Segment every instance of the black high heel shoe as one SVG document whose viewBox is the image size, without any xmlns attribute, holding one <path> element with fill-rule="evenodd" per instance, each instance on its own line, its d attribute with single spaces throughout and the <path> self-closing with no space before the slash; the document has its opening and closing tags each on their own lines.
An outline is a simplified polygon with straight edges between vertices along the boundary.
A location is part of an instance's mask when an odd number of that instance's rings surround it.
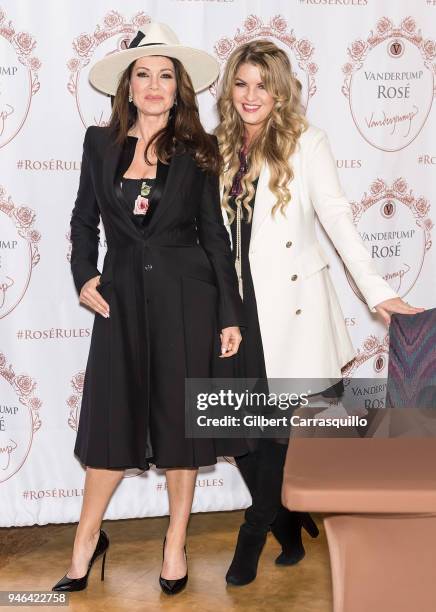
<svg viewBox="0 0 436 612">
<path fill-rule="evenodd" d="M 282 546 L 282 553 L 276 558 L 275 563 L 279 565 L 295 565 L 305 557 L 305 550 L 302 542 L 301 533 L 303 527 L 312 538 L 318 537 L 319 531 L 317 526 L 311 517 L 310 514 L 290 511 L 283 507 L 281 507 L 274 522 L 271 526 L 271 530 L 274 536 Z"/>
<path fill-rule="evenodd" d="M 101 581 L 104 581 L 104 571 L 105 567 L 106 553 L 109 547 L 109 541 L 108 537 L 104 531 L 100 529 L 100 533 L 95 550 L 89 562 L 87 573 L 83 577 L 77 578 L 71 578 L 66 575 L 57 582 L 52 589 L 52 591 L 69 592 L 82 590 L 86 589 L 91 568 L 94 562 L 99 556 L 103 555 L 101 571 Z"/>
<path fill-rule="evenodd" d="M 184 589 L 187 583 L 188 579 L 188 573 L 187 571 L 184 577 L 177 579 L 169 579 L 163 578 L 160 573 L 159 579 L 159 583 L 163 592 L 169 595 L 173 595 L 178 593 Z M 166 535 L 163 542 L 163 549 L 162 560 L 164 560 L 165 547 L 166 539 Z M 184 547 L 184 551 L 186 562 L 187 560 L 186 547 Z"/>
</svg>

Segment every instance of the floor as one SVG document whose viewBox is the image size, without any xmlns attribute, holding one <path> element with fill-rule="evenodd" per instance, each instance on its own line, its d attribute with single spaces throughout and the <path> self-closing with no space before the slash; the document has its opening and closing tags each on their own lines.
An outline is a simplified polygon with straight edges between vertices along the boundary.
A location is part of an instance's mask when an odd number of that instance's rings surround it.
<svg viewBox="0 0 436 612">
<path fill-rule="evenodd" d="M 257 579 L 249 585 L 242 587 L 228 587 L 223 577 L 231 560 L 238 528 L 242 520 L 243 511 L 192 514 L 187 547 L 189 571 L 189 581 L 185 591 L 173 597 L 162 594 L 158 582 L 162 551 L 162 541 L 168 518 L 164 517 L 111 521 L 105 521 L 103 526 L 110 539 L 104 582 L 100 581 L 100 559 L 94 564 L 86 591 L 71 593 L 68 609 L 75 611 L 145 611 L 156 612 L 162 610 L 194 612 L 227 612 L 248 610 L 276 612 L 332 612 L 330 569 L 326 539 L 320 518 L 314 516 L 322 534 L 314 541 L 304 532 L 305 559 L 294 567 L 281 567 L 273 564 L 280 547 L 270 533 L 260 561 Z M 0 529 L 0 590 L 48 590 L 67 572 L 76 524 L 53 525 Z M 30 610 L 36 607 L 19 606 L 19 610 Z M 36 606 L 40 609 L 55 609 L 45 606 Z"/>
</svg>

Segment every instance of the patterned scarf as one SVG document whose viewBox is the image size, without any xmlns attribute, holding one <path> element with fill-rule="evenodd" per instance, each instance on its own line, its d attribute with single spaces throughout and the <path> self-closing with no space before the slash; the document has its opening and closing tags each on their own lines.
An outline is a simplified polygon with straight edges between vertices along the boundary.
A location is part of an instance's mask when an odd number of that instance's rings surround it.
<svg viewBox="0 0 436 612">
<path fill-rule="evenodd" d="M 245 145 L 240 149 L 238 156 L 240 164 L 239 168 L 233 179 L 232 186 L 230 192 L 230 197 L 236 197 L 242 194 L 242 180 L 243 176 L 247 173 L 248 169 L 248 158 L 247 151 Z"/>
</svg>

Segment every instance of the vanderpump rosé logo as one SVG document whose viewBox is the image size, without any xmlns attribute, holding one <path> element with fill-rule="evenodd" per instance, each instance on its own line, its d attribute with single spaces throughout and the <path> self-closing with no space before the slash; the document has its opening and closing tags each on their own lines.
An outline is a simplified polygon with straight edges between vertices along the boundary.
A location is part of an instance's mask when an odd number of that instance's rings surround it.
<svg viewBox="0 0 436 612">
<path fill-rule="evenodd" d="M 37 93 L 39 89 L 38 72 L 42 64 L 34 52 L 37 42 L 30 33 L 17 30 L 7 17 L 5 12 L 0 6 L 0 148 L 10 142 L 20 130 L 28 115 L 33 95 Z"/>
<path fill-rule="evenodd" d="M 364 339 L 361 345 L 357 349 L 355 358 L 350 362 L 345 367 L 342 371 L 344 378 L 349 379 L 352 377 L 366 378 L 370 379 L 376 375 L 382 378 L 387 376 L 387 372 L 389 349 L 389 336 L 387 333 L 382 340 L 374 335 L 370 335 Z"/>
<path fill-rule="evenodd" d="M 88 80 L 89 69 L 92 63 L 110 54 L 126 49 L 138 30 L 152 20 L 142 11 L 135 14 L 129 22 L 118 11 L 111 11 L 105 15 L 102 23 L 97 25 L 93 33 L 82 33 L 74 39 L 72 45 L 75 55 L 67 61 L 67 68 L 69 72 L 69 76 L 67 88 L 74 98 L 80 117 L 85 127 L 95 124 L 101 126 L 107 125 L 110 113 L 110 104 L 107 97 L 93 89 Z"/>
<path fill-rule="evenodd" d="M 302 86 L 302 104 L 307 108 L 309 100 L 316 92 L 315 76 L 318 70 L 318 66 L 314 60 L 315 46 L 306 37 L 298 38 L 292 29 L 290 29 L 287 20 L 281 15 L 274 16 L 269 22 L 265 23 L 255 15 L 249 15 L 233 37 L 223 37 L 215 44 L 214 49 L 217 56 L 223 67 L 234 50 L 241 45 L 258 38 L 269 38 L 288 53 L 295 76 L 300 82 Z M 210 89 L 215 94 L 215 84 Z"/>
<path fill-rule="evenodd" d="M 431 233 L 433 228 L 433 222 L 430 217 L 430 203 L 424 196 L 415 196 L 404 178 L 398 178 L 391 185 L 379 178 L 374 181 L 360 202 L 351 202 L 353 220 L 365 245 L 370 252 L 378 270 L 383 277 L 401 297 L 406 296 L 417 281 L 422 269 L 425 257 L 432 245 Z M 345 269 L 347 278 L 353 290 L 360 299 L 364 301 L 349 272 Z"/>
<path fill-rule="evenodd" d="M 424 37 L 418 27 L 414 18 L 409 16 L 403 19 L 399 26 L 394 25 L 393 21 L 386 16 L 379 19 L 375 28 L 366 39 L 358 39 L 352 42 L 347 49 L 349 60 L 343 67 L 345 77 L 342 92 L 348 98 L 352 117 L 358 130 L 365 140 L 376 148 L 386 151 L 397 151 L 407 146 L 417 137 L 424 125 L 432 107 L 434 94 L 434 80 L 436 69 L 436 43 L 433 39 Z"/>
<path fill-rule="evenodd" d="M 386 406 L 386 381 L 388 374 L 389 352 L 389 334 L 386 334 L 382 339 L 373 334 L 366 337 L 357 349 L 355 358 L 345 366 L 342 372 L 346 394 L 356 400 L 359 407 L 359 415 L 363 417 L 368 416 L 374 416 L 374 410 L 383 410 Z M 378 435 L 377 431 L 382 429 L 377 420 L 370 419 L 370 426 L 366 435 L 370 437 Z M 361 379 L 367 379 L 367 384 L 361 385 Z M 353 378 L 359 379 L 357 384 L 353 383 Z"/>
<path fill-rule="evenodd" d="M 355 358 L 346 365 L 342 370 L 344 389 L 344 395 L 338 398 L 331 398 L 323 397 L 320 403 L 320 407 L 327 406 L 317 416 L 322 417 L 361 417 L 365 419 L 364 425 L 369 425 L 365 433 L 366 438 L 376 436 L 379 430 L 379 419 L 372 419 L 378 414 L 374 411 L 386 409 L 386 399 L 389 353 L 389 334 L 380 339 L 376 335 L 372 334 L 364 338 L 357 350 Z M 312 405 L 316 407 L 316 400 Z"/>
<path fill-rule="evenodd" d="M 0 185 L 0 319 L 6 316 L 21 302 L 28 288 L 34 267 L 38 264 L 40 257 L 38 250 L 38 244 L 42 236 L 35 227 L 36 217 L 35 212 L 27 206 L 15 204 L 4 188 Z"/>
<path fill-rule="evenodd" d="M 42 404 L 41 400 L 35 395 L 36 387 L 36 381 L 27 374 L 16 374 L 12 365 L 7 363 L 5 355 L 0 352 L 0 395 L 1 399 L 0 408 L 0 482 L 4 482 L 16 473 L 22 466 L 28 457 L 32 444 L 34 435 L 42 425 L 39 416 L 39 410 Z"/>
</svg>

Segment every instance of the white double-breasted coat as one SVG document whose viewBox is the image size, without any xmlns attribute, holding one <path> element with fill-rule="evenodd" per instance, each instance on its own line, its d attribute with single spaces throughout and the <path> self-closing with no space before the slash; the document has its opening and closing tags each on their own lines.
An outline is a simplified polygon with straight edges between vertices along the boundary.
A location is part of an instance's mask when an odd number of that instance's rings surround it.
<svg viewBox="0 0 436 612">
<path fill-rule="evenodd" d="M 289 185 L 292 199 L 286 209 L 286 218 L 278 211 L 273 218 L 271 212 L 276 198 L 269 188 L 270 171 L 265 163 L 260 174 L 255 198 L 249 254 L 249 259 L 256 298 L 266 369 L 268 378 L 293 378 L 340 379 L 342 367 L 354 358 L 355 352 L 329 270 L 329 261 L 317 237 L 315 219 L 316 214 L 373 313 L 380 301 L 399 296 L 380 275 L 352 220 L 351 208 L 339 181 L 336 164 L 325 131 L 311 125 L 299 138 L 296 150 L 290 160 L 295 176 Z M 223 208 L 224 219 L 231 238 L 228 215 Z"/>
</svg>

